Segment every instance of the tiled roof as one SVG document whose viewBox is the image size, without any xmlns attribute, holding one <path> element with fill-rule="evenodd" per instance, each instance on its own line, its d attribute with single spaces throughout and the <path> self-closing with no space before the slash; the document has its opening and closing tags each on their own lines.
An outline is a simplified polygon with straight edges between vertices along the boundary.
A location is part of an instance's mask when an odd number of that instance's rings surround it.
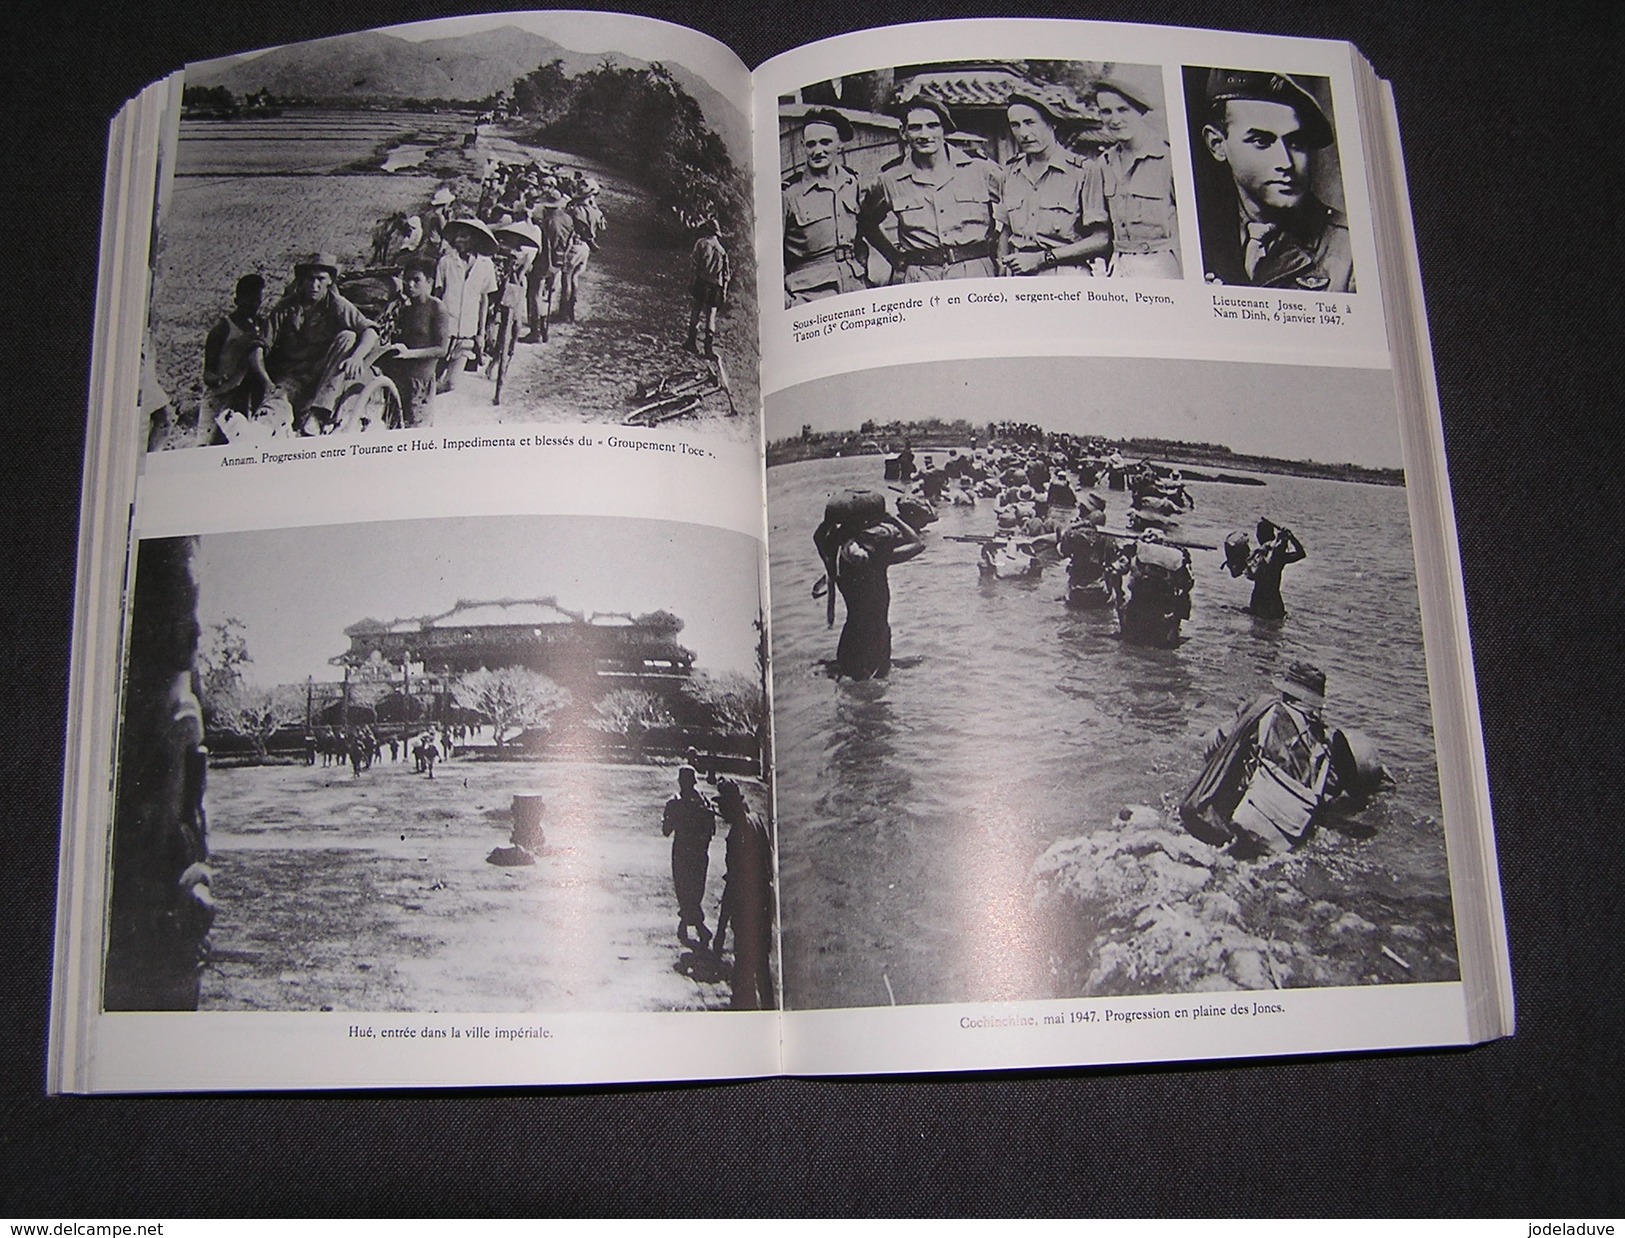
<svg viewBox="0 0 1625 1238">
<path fill-rule="evenodd" d="M 461 602 L 450 612 L 431 621 L 431 626 L 444 627 L 449 626 L 552 625 L 578 622 L 580 617 L 562 609 L 555 603 L 546 599 L 530 599 L 515 601 L 483 602 Z"/>
<path fill-rule="evenodd" d="M 1003 106 L 1011 94 L 1028 88 L 1026 80 L 1009 70 L 983 69 L 919 73 L 899 92 L 903 101 L 921 94 L 950 106 Z"/>
<path fill-rule="evenodd" d="M 1059 115 L 1079 121 L 1093 120 L 1064 87 L 1036 84 L 1012 70 L 1000 68 L 968 68 L 925 72 L 914 74 L 899 90 L 899 103 L 921 95 L 939 101 L 951 109 L 957 107 L 1004 107 L 1014 93 L 1033 94 L 1047 101 Z"/>
</svg>

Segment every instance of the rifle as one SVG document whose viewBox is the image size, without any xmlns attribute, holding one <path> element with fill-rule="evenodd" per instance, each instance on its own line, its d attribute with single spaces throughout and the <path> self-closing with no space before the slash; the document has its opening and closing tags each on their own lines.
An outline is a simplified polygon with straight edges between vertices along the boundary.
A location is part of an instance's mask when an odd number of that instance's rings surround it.
<svg viewBox="0 0 1625 1238">
<path fill-rule="evenodd" d="M 1220 549 L 1218 546 L 1164 537 L 1161 540 L 1163 544 L 1187 549 L 1212 551 Z M 1138 541 L 1142 539 L 1142 533 L 1101 528 L 1097 528 L 1097 532 L 1120 539 Z"/>
<path fill-rule="evenodd" d="M 942 535 L 941 540 L 977 544 L 985 544 L 997 541 L 1016 540 L 1020 542 L 1030 542 L 1032 538 L 1017 538 L 1013 535 L 987 534 L 973 535 Z M 1219 547 L 1209 544 L 1163 538 L 1163 544 L 1195 550 L 1218 550 Z M 1141 539 L 1141 533 L 1096 527 L 1094 531 L 1124 540 L 1137 541 Z"/>
</svg>

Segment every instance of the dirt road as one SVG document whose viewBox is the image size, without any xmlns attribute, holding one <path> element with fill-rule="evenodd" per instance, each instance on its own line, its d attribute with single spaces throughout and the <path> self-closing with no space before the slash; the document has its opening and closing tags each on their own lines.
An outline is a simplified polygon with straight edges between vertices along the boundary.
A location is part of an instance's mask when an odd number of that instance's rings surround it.
<svg viewBox="0 0 1625 1238">
<path fill-rule="evenodd" d="M 237 275 L 259 270 L 274 297 L 284 287 L 299 256 L 317 250 L 334 251 L 347 270 L 363 266 L 375 223 L 392 212 L 419 210 L 439 183 L 476 187 L 494 163 L 536 160 L 583 170 L 598 180 L 607 227 L 582 279 L 576 323 L 555 323 L 546 344 L 519 345 L 499 406 L 493 403 L 493 384 L 480 374 L 468 374 L 459 391 L 439 397 L 435 428 L 462 429 L 503 424 L 620 424 L 633 406 L 630 398 L 636 383 L 697 362 L 681 348 L 686 331 L 692 243 L 663 229 L 649 193 L 619 171 L 575 155 L 523 143 L 513 132 L 489 127 L 474 147 L 445 142 L 425 166 L 392 173 L 351 171 L 323 176 L 285 173 L 280 165 L 298 158 L 302 143 L 290 140 L 251 142 L 253 173 L 181 178 L 166 216 L 151 327 L 159 381 L 176 405 L 178 420 L 163 436 L 163 447 L 196 446 L 195 412 L 201 393 L 203 339 L 228 306 Z M 726 237 L 737 272 L 720 325 L 719 351 L 733 386 L 735 416 L 723 395 L 710 396 L 695 416 L 670 423 L 674 428 L 697 425 L 741 442 L 755 438 L 758 399 L 754 269 L 749 236 Z"/>
<path fill-rule="evenodd" d="M 462 758 L 440 763 L 432 781 L 412 771 L 410 760 L 376 765 L 356 779 L 347 767 L 263 766 L 212 770 L 208 798 L 218 915 L 212 937 L 216 955 L 204 977 L 202 1008 L 208 1010 L 345 1010 L 439 1012 L 700 1010 L 727 1007 L 733 941 L 720 964 L 679 944 L 667 841 L 660 834 L 660 809 L 676 787 L 675 770 L 666 767 L 492 762 Z M 546 844 L 533 867 L 498 867 L 485 858 L 509 840 L 511 798 L 516 791 L 538 791 L 546 799 Z M 722 833 L 714 840 L 705 909 L 713 927 L 724 874 Z M 754 812 L 766 810 L 761 787 L 745 784 Z"/>
<path fill-rule="evenodd" d="M 632 406 L 628 397 L 637 381 L 697 364 L 682 348 L 687 328 L 691 266 L 688 246 L 661 231 L 650 195 L 614 171 L 561 152 L 522 145 L 510 137 L 483 137 L 487 157 L 497 161 L 538 159 L 586 168 L 602 184 L 599 200 L 609 224 L 582 279 L 576 323 L 554 323 L 547 344 L 519 345 L 500 408 L 489 411 L 482 422 L 458 398 L 447 413 L 451 425 L 490 424 L 492 414 L 505 421 L 620 423 Z M 746 271 L 735 283 L 720 322 L 720 355 L 731 380 L 738 414 L 730 418 L 728 401 L 721 395 L 709 397 L 696 419 L 742 440 L 754 434 L 754 412 L 758 398 L 754 285 Z M 749 245 L 749 237 L 727 238 L 737 266 Z"/>
</svg>

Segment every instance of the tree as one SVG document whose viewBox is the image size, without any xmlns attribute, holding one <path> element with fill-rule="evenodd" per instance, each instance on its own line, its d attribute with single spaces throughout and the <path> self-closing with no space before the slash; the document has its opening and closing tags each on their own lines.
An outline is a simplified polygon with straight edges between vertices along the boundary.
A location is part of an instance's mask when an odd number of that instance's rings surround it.
<svg viewBox="0 0 1625 1238">
<path fill-rule="evenodd" d="M 1065 86 L 1076 98 L 1087 98 L 1092 95 L 1094 88 L 1103 78 L 1108 76 L 1113 66 L 1107 63 L 1048 60 L 1031 60 L 1020 64 L 1029 80 L 1038 83 Z"/>
<path fill-rule="evenodd" d="M 236 98 L 230 90 L 224 86 L 206 87 L 184 87 L 182 102 L 183 109 L 218 117 L 231 117 L 238 114 L 239 108 Z"/>
<path fill-rule="evenodd" d="M 242 683 L 244 670 L 252 664 L 253 660 L 247 649 L 246 624 L 235 616 L 207 626 L 199 645 L 197 660 L 201 684 L 205 692 L 227 693 Z"/>
<path fill-rule="evenodd" d="M 213 704 L 215 729 L 235 733 L 250 741 L 259 760 L 266 760 L 268 742 L 277 730 L 303 719 L 303 701 L 292 698 L 289 693 L 240 685 L 231 692 L 217 699 Z"/>
<path fill-rule="evenodd" d="M 682 631 L 685 625 L 683 620 L 668 610 L 659 609 L 635 617 L 634 622 L 640 626 L 669 637 L 674 637 Z"/>
<path fill-rule="evenodd" d="M 450 685 L 453 697 L 460 707 L 473 710 L 491 720 L 494 740 L 499 748 L 510 738 L 527 729 L 546 726 L 557 712 L 569 704 L 572 695 L 545 675 L 525 667 L 506 667 L 495 670 L 482 669 L 461 676 Z"/>
<path fill-rule="evenodd" d="M 573 91 L 571 80 L 565 72 L 561 57 L 541 65 L 513 85 L 513 105 L 522 115 L 545 122 L 551 121 L 567 107 Z"/>
<path fill-rule="evenodd" d="M 229 617 L 206 628 L 199 643 L 196 663 L 199 677 L 200 695 L 206 726 L 233 729 L 220 721 L 217 710 L 225 708 L 243 689 L 245 671 L 254 662 L 247 648 L 246 625 L 237 617 Z"/>
<path fill-rule="evenodd" d="M 756 732 L 764 714 L 764 699 L 760 681 L 743 672 L 727 672 L 717 676 L 701 673 L 695 674 L 684 687 L 682 697 L 684 712 L 690 714 L 696 724 L 735 734 L 750 734 Z"/>
<path fill-rule="evenodd" d="M 687 226 L 715 216 L 725 231 L 741 236 L 749 229 L 750 205 L 748 185 L 731 160 L 721 136 L 709 127 L 699 104 L 664 65 L 655 62 L 645 69 L 624 68 L 606 56 L 597 67 L 573 80 L 566 107 L 541 132 L 546 141 L 563 149 L 586 152 L 603 161 L 622 167 L 652 191 L 666 218 L 675 225 L 686 220 Z"/>
<path fill-rule="evenodd" d="M 670 727 L 676 721 L 661 697 L 649 691 L 630 688 L 619 688 L 608 693 L 594 704 L 595 717 L 590 724 L 595 729 L 613 734 L 629 735 L 653 728 Z"/>
</svg>

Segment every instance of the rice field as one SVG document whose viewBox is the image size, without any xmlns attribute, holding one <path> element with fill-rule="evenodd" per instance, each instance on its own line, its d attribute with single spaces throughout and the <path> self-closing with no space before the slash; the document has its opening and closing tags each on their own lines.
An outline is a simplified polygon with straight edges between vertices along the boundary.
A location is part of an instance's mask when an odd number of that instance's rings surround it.
<svg viewBox="0 0 1625 1238">
<path fill-rule="evenodd" d="M 267 307 L 286 291 L 294 263 L 314 251 L 332 252 L 345 271 L 367 266 L 373 228 L 383 216 L 424 211 L 436 186 L 451 182 L 465 203 L 474 197 L 489 162 L 537 158 L 586 169 L 599 179 L 610 231 L 582 280 L 580 320 L 556 330 L 548 347 L 522 349 L 509 376 L 509 391 L 499 412 L 482 396 L 476 421 L 619 422 L 627 413 L 629 395 L 638 379 L 693 364 L 681 348 L 688 309 L 689 245 L 662 233 L 648 192 L 590 159 L 523 144 L 513 137 L 489 130 L 475 149 L 462 147 L 468 117 L 417 113 L 298 112 L 287 117 L 183 123 L 171 195 L 160 224 L 149 326 L 157 375 L 181 421 L 165 446 L 191 446 L 188 423 L 202 396 L 203 343 L 210 329 L 231 307 L 235 281 L 251 271 L 265 277 Z M 739 410 L 753 410 L 757 402 L 753 264 L 744 237 L 734 247 L 736 286 L 723 318 L 721 346 Z M 716 397 L 703 409 L 702 417 L 736 439 L 755 433 L 751 417 L 728 417 L 726 402 Z"/>
<path fill-rule="evenodd" d="M 152 302 L 151 322 L 159 379 L 179 407 L 195 407 L 201 395 L 203 340 L 214 323 L 230 308 L 234 285 L 241 275 L 255 271 L 267 279 L 267 305 L 277 297 L 291 277 L 294 261 L 315 250 L 332 251 L 345 268 L 364 265 L 372 229 L 380 215 L 423 205 L 436 182 L 425 176 L 378 174 L 329 177 L 317 182 L 302 176 L 255 177 L 247 194 L 240 178 L 178 180 L 166 218 Z"/>
<path fill-rule="evenodd" d="M 162 222 L 150 319 L 159 379 L 179 408 L 194 408 L 201 395 L 202 343 L 208 331 L 230 305 L 236 279 L 252 271 L 267 278 L 267 305 L 283 290 L 299 257 L 318 250 L 334 252 L 345 267 L 365 264 L 372 229 L 381 215 L 423 207 L 440 179 L 430 171 L 355 172 L 354 165 L 382 161 L 398 143 L 458 142 L 469 121 L 463 116 L 413 113 L 301 112 L 283 117 L 229 121 L 187 121 L 182 124 L 172 195 Z"/>
<path fill-rule="evenodd" d="M 176 164 L 176 177 L 317 174 L 332 172 L 380 156 L 383 148 L 414 138 L 430 145 L 457 139 L 469 128 L 469 117 L 455 114 L 301 111 L 280 117 L 231 120 L 183 120 Z"/>
</svg>

